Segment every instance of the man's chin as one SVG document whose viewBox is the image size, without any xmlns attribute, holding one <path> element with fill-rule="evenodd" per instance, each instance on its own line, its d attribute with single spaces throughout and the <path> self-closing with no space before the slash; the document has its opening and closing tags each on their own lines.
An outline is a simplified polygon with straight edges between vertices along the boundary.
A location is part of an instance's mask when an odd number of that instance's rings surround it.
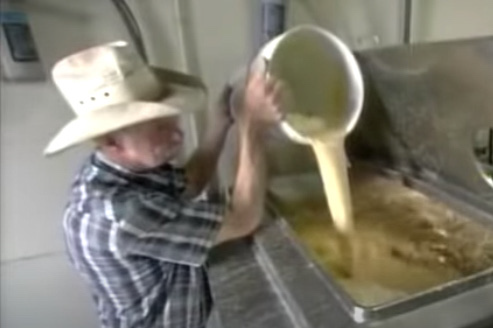
<svg viewBox="0 0 493 328">
<path fill-rule="evenodd" d="M 176 147 L 176 148 L 169 152 L 168 152 L 166 161 L 169 162 L 173 161 L 177 161 L 182 153 L 182 147 Z"/>
<path fill-rule="evenodd" d="M 176 163 L 179 159 L 180 154 L 181 154 L 179 150 L 171 152 L 170 152 L 164 156 L 163 157 L 157 166 L 160 166 L 168 163 L 172 164 L 176 164 Z"/>
<path fill-rule="evenodd" d="M 155 168 L 163 165 L 168 163 L 172 163 L 178 160 L 181 153 L 181 147 L 177 147 L 173 149 L 169 149 L 165 152 L 160 154 L 159 153 L 155 153 L 153 157 L 154 158 L 149 158 L 149 163 L 148 161 L 147 166 L 150 168 Z"/>
</svg>

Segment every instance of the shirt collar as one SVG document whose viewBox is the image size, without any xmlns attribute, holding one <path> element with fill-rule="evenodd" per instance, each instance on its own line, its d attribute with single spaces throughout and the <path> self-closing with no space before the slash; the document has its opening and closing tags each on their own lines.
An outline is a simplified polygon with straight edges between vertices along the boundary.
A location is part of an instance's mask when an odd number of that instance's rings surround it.
<svg viewBox="0 0 493 328">
<path fill-rule="evenodd" d="M 97 151 L 94 155 L 95 159 L 100 162 L 116 170 L 125 173 L 130 174 L 134 173 L 132 171 L 125 168 L 115 163 L 109 159 L 103 154 L 101 152 Z"/>
<path fill-rule="evenodd" d="M 92 164 L 108 174 L 105 178 L 112 180 L 116 178 L 117 180 L 126 181 L 126 183 L 136 183 L 141 185 L 166 187 L 171 193 L 170 187 L 178 193 L 180 193 L 186 188 L 186 180 L 185 171 L 181 168 L 176 167 L 169 163 L 167 163 L 155 168 L 143 171 L 133 171 L 125 168 L 109 159 L 100 152 L 95 152 L 92 157 Z"/>
<path fill-rule="evenodd" d="M 138 176 L 144 176 L 150 174 L 160 173 L 167 172 L 172 172 L 176 170 L 182 171 L 170 163 L 165 163 L 157 167 L 145 170 L 139 171 L 134 171 L 124 167 L 107 158 L 103 153 L 97 151 L 94 155 L 94 160 L 96 164 L 101 164 L 112 169 L 129 175 Z"/>
</svg>

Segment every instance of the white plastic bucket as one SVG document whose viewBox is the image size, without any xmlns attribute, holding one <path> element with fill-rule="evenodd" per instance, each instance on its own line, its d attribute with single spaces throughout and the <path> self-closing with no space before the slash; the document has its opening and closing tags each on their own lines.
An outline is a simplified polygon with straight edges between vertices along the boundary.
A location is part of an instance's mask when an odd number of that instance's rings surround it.
<svg viewBox="0 0 493 328">
<path fill-rule="evenodd" d="M 285 92 L 288 96 L 283 103 L 283 109 L 287 114 L 295 112 L 305 113 L 325 119 L 335 135 L 343 138 L 353 130 L 360 116 L 362 109 L 364 94 L 363 78 L 358 64 L 350 49 L 337 37 L 326 30 L 315 26 L 303 25 L 291 29 L 275 38 L 262 47 L 253 64 L 258 69 L 265 69 L 267 73 L 282 81 L 285 87 Z M 280 124 L 280 129 L 289 139 L 297 143 L 310 144 L 310 136 L 302 133 L 289 119 L 289 114 Z M 246 71 L 244 70 L 236 73 L 230 82 L 235 85 L 232 99 L 236 98 L 239 92 L 244 86 Z"/>
</svg>

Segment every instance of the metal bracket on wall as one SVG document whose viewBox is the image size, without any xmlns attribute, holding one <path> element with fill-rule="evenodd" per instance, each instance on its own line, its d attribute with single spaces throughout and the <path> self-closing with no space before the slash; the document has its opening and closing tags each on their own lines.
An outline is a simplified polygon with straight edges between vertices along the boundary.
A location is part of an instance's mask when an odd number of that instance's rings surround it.
<svg viewBox="0 0 493 328">
<path fill-rule="evenodd" d="M 0 53 L 1 63 L 1 75 L 3 80 L 16 82 L 23 81 L 39 81 L 45 79 L 45 73 L 42 66 L 36 43 L 34 39 L 28 17 L 25 12 L 9 6 L 6 8 L 2 7 L 0 14 L 0 46 L 3 51 Z"/>
</svg>

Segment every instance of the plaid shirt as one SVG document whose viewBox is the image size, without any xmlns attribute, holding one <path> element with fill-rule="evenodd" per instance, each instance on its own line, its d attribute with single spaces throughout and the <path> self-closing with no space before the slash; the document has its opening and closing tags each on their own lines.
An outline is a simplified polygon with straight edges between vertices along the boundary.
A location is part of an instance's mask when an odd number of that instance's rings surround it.
<svg viewBox="0 0 493 328">
<path fill-rule="evenodd" d="M 219 228 L 224 208 L 210 203 L 183 199 L 181 195 L 185 188 L 185 177 L 183 171 L 168 165 L 142 173 L 133 173 L 101 159 L 98 155 L 93 155 L 82 168 L 74 183 L 64 218 L 64 228 L 66 244 L 71 261 L 89 286 L 96 304 L 102 327 L 109 328 L 191 328 L 205 327 L 212 305 L 212 298 L 205 266 L 206 259 Z"/>
</svg>

